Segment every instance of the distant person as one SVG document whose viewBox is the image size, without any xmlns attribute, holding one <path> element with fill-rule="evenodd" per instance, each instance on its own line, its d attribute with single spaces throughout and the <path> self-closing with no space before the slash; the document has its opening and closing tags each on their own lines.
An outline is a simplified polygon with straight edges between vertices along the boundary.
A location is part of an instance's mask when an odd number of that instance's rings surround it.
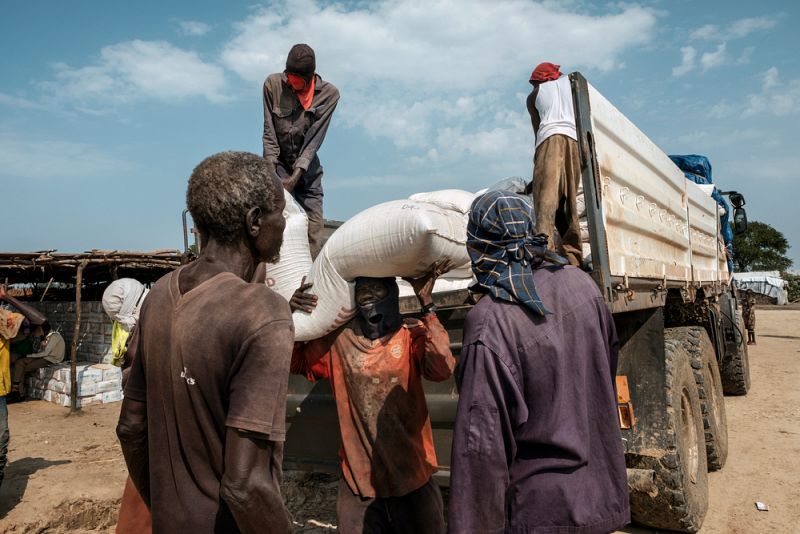
<svg viewBox="0 0 800 534">
<path fill-rule="evenodd" d="M 550 240 L 550 249 L 556 249 L 555 231 L 561 240 L 557 249 L 572 265 L 580 267 L 583 260 L 579 221 L 576 199 L 581 177 L 574 108 L 569 78 L 561 74 L 559 64 L 541 63 L 533 71 L 529 81 L 534 87 L 526 101 L 535 135 L 534 173 L 531 186 L 536 216 L 535 232 L 545 234 Z"/>
<path fill-rule="evenodd" d="M 440 383 L 451 376 L 455 361 L 450 350 L 448 334 L 436 315 L 432 297 L 433 286 L 438 276 L 452 267 L 447 261 L 435 264 L 426 276 L 410 281 L 422 308 L 422 319 L 404 323 L 399 306 L 399 288 L 394 278 L 356 278 L 355 294 L 359 314 L 344 326 L 320 339 L 306 343 L 297 343 L 292 360 L 292 373 L 305 375 L 311 381 L 326 379 L 331 381 L 337 408 L 341 439 L 340 451 L 342 474 L 338 490 L 337 508 L 338 530 L 344 534 L 442 534 L 445 529 L 442 495 L 432 476 L 438 469 L 422 378 Z M 292 309 L 310 312 L 315 306 L 315 297 L 304 293 L 312 284 L 302 284 L 291 300 Z"/>
<path fill-rule="evenodd" d="M 137 343 L 117 429 L 130 477 L 151 511 L 153 532 L 220 533 L 253 532 L 285 533 L 291 531 L 291 521 L 278 488 L 281 481 L 287 387 L 294 333 L 289 304 L 262 283 L 250 283 L 259 262 L 277 262 L 285 223 L 282 212 L 285 204 L 281 184 L 271 164 L 259 156 L 241 152 L 224 152 L 207 158 L 194 169 L 188 183 L 187 206 L 205 241 L 198 259 L 161 278 L 152 288 L 143 305 L 135 334 Z"/>
<path fill-rule="evenodd" d="M 38 340 L 38 346 L 34 340 L 34 352 L 14 360 L 12 367 L 12 391 L 18 394 L 20 398 L 24 398 L 26 393 L 25 388 L 25 379 L 26 375 L 36 370 L 59 364 L 64 360 L 66 349 L 64 337 L 57 331 L 52 329 L 49 322 L 45 321 L 32 330 L 32 336 Z"/>
<path fill-rule="evenodd" d="M 625 526 L 630 520 L 626 467 L 618 420 L 615 387 L 618 345 L 613 318 L 594 281 L 580 269 L 544 262 L 539 258 L 546 245 L 546 236 L 535 236 L 529 199 L 512 193 L 494 191 L 475 199 L 469 216 L 467 245 L 479 291 L 484 295 L 466 316 L 462 351 L 456 376 L 459 397 L 453 435 L 449 511 L 450 533 L 535 532 L 583 534 L 606 533 Z"/>
<path fill-rule="evenodd" d="M 0 284 L 0 304 L 5 302 L 17 310 L 16 312 L 0 307 L 0 486 L 2 485 L 7 459 L 8 447 L 10 439 L 8 420 L 7 397 L 11 391 L 12 383 L 10 361 L 11 356 L 10 349 L 12 340 L 19 339 L 23 330 L 37 327 L 46 323 L 47 319 L 41 312 L 9 295 L 5 285 Z"/>
<path fill-rule="evenodd" d="M 277 173 L 286 189 L 304 209 L 308 217 L 308 237 L 312 259 L 317 256 L 322 246 L 323 230 L 323 190 L 322 183 L 323 169 L 317 154 L 323 142 L 339 98 L 339 92 L 334 85 L 323 80 L 316 72 L 315 54 L 312 48 L 306 44 L 295 44 L 288 53 L 284 72 L 271 74 L 266 78 L 263 88 L 264 121 L 263 138 L 263 156 L 276 166 Z"/>
<path fill-rule="evenodd" d="M 742 308 L 743 318 L 748 337 L 747 345 L 756 345 L 756 338 L 755 334 L 756 320 L 755 308 L 756 304 L 755 292 L 752 290 L 746 290 L 745 293 Z"/>
<path fill-rule="evenodd" d="M 130 367 L 130 358 L 125 358 L 128 340 L 138 321 L 140 310 L 149 290 L 137 280 L 132 278 L 120 278 L 112 282 L 103 293 L 102 300 L 103 309 L 112 321 L 112 364 L 125 369 Z"/>
</svg>

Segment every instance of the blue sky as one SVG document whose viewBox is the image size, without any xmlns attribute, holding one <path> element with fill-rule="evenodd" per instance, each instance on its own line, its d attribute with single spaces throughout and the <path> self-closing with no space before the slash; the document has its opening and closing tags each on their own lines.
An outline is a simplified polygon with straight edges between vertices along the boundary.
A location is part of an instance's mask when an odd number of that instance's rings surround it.
<svg viewBox="0 0 800 534">
<path fill-rule="evenodd" d="M 0 171 L 7 231 L 0 242 L 0 249 L 80 251 L 95 248 L 141 249 L 179 248 L 186 181 L 193 167 L 211 153 L 232 149 L 261 153 L 261 85 L 266 74 L 282 70 L 289 47 L 296 42 L 308 42 L 317 52 L 317 71 L 340 88 L 342 98 L 320 155 L 325 169 L 325 216 L 343 220 L 369 206 L 422 191 L 449 188 L 475 190 L 510 175 L 530 176 L 533 136 L 525 107 L 530 70 L 540 61 L 560 63 L 565 71 L 578 70 L 667 153 L 698 153 L 710 156 L 719 187 L 745 193 L 749 218 L 767 222 L 787 234 L 796 266 L 800 266 L 800 222 L 796 205 L 800 196 L 800 150 L 796 147 L 800 107 L 799 10 L 797 2 L 657 1 L 614 3 L 496 0 L 345 2 L 303 0 L 284 3 L 218 2 L 54 2 L 6 2 L 0 27 Z"/>
</svg>

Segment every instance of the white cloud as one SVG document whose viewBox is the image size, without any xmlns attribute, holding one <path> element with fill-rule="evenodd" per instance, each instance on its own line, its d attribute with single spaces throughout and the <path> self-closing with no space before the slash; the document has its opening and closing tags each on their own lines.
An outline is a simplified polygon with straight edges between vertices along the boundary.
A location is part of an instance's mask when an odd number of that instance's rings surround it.
<svg viewBox="0 0 800 534">
<path fill-rule="evenodd" d="M 767 91 L 775 87 L 779 84 L 778 73 L 778 69 L 774 66 L 769 69 L 763 74 L 763 82 L 762 87 L 763 91 Z"/>
<path fill-rule="evenodd" d="M 717 26 L 708 24 L 710 25 L 705 25 L 692 31 L 690 34 L 690 38 L 695 40 L 700 39 L 715 39 L 719 34 L 719 30 Z"/>
<path fill-rule="evenodd" d="M 695 68 L 695 60 L 697 53 L 696 49 L 690 46 L 681 48 L 681 55 L 682 57 L 680 66 L 673 67 L 672 72 L 673 76 L 681 76 L 686 74 Z"/>
<path fill-rule="evenodd" d="M 12 134 L 0 133 L 0 172 L 3 176 L 20 179 L 47 179 L 80 178 L 116 174 L 131 167 L 130 163 L 120 159 L 94 146 L 75 142 L 55 140 L 36 140 L 24 139 Z"/>
<path fill-rule="evenodd" d="M 147 99 L 173 101 L 191 97 L 201 97 L 213 102 L 225 101 L 227 84 L 223 69 L 217 65 L 205 62 L 194 52 L 183 50 L 163 41 L 148 41 L 134 40 L 105 47 L 101 50 L 99 58 L 92 64 L 75 68 L 63 63 L 54 63 L 55 79 L 39 84 L 46 94 L 46 100 L 61 103 L 67 103 L 75 107 L 100 112 L 108 105 L 124 104 Z"/>
<path fill-rule="evenodd" d="M 773 66 L 762 74 L 762 86 L 760 92 L 748 95 L 746 107 L 742 114 L 743 117 L 762 115 L 787 116 L 800 112 L 800 79 L 794 79 L 785 84 L 780 80 L 778 69 Z"/>
<path fill-rule="evenodd" d="M 0 104 L 19 109 L 44 109 L 44 106 L 38 102 L 22 97 L 11 95 L 4 93 L 0 93 Z"/>
<path fill-rule="evenodd" d="M 740 56 L 736 61 L 736 64 L 741 65 L 747 64 L 751 62 L 753 53 L 756 48 L 751 46 L 745 48 Z"/>
<path fill-rule="evenodd" d="M 690 38 L 696 40 L 707 40 L 726 41 L 743 38 L 757 31 L 765 30 L 773 28 L 777 23 L 777 18 L 768 16 L 739 19 L 721 30 L 717 25 L 705 25 L 690 32 Z"/>
<path fill-rule="evenodd" d="M 521 62 L 531 69 L 537 63 L 548 58 L 569 66 L 611 70 L 619 64 L 618 56 L 630 46 L 647 42 L 656 19 L 652 11 L 632 5 L 618 14 L 594 16 L 568 12 L 548 4 L 514 0 L 385 1 L 348 8 L 342 3 L 318 3 L 313 0 L 298 0 L 264 8 L 236 26 L 238 33 L 223 49 L 222 62 L 245 79 L 260 83 L 268 72 L 282 69 L 286 54 L 294 42 L 327 43 L 316 50 L 318 71 L 330 79 L 365 85 L 377 80 L 389 81 L 408 87 L 442 88 L 454 85 L 475 89 L 519 71 Z M 535 53 L 520 53 L 533 48 Z"/>
<path fill-rule="evenodd" d="M 490 136 L 502 141 L 509 126 L 503 122 L 507 109 L 524 110 L 524 102 L 507 96 L 528 88 L 527 77 L 535 65 L 543 60 L 560 63 L 565 71 L 582 70 L 607 71 L 622 68 L 621 56 L 630 48 L 650 41 L 657 17 L 652 10 L 633 5 L 612 8 L 617 12 L 597 16 L 568 11 L 577 9 L 573 3 L 567 7 L 527 0 L 446 0 L 435 2 L 416 0 L 350 4 L 315 0 L 278 3 L 255 11 L 249 18 L 235 25 L 236 35 L 223 48 L 220 59 L 224 65 L 252 84 L 260 84 L 268 73 L 282 70 L 287 52 L 294 43 L 305 42 L 316 49 L 318 73 L 338 86 L 343 96 L 336 118 L 377 136 L 391 138 L 398 146 L 428 150 L 442 136 L 451 136 L 471 154 L 481 158 L 488 152 L 479 148 Z M 436 161 L 446 161 L 450 151 L 436 144 Z M 530 130 L 530 121 L 524 114 L 521 127 Z M 488 89 L 504 96 L 485 98 Z M 532 142 L 532 132 L 527 132 L 527 143 Z"/>
<path fill-rule="evenodd" d="M 202 22 L 196 21 L 181 21 L 179 24 L 181 34 L 189 36 L 202 36 L 206 34 L 210 31 L 212 27 L 208 24 Z"/>
<path fill-rule="evenodd" d="M 727 61 L 726 43 L 719 44 L 714 52 L 707 52 L 702 55 L 700 59 L 700 63 L 702 66 L 704 71 L 724 65 Z"/>
<path fill-rule="evenodd" d="M 728 32 L 729 38 L 743 38 L 756 31 L 770 29 L 774 27 L 777 23 L 776 18 L 765 16 L 760 17 L 748 18 L 737 20 L 729 27 Z"/>
<path fill-rule="evenodd" d="M 726 118 L 732 116 L 736 108 L 733 106 L 725 102 L 720 102 L 712 106 L 706 114 L 710 118 L 721 119 Z"/>
</svg>

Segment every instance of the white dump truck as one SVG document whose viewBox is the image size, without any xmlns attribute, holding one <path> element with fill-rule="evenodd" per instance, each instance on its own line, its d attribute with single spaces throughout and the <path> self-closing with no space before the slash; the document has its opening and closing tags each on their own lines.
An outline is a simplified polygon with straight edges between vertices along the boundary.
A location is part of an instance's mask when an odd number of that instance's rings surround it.
<svg viewBox="0 0 800 534">
<path fill-rule="evenodd" d="M 626 456 L 633 521 L 653 527 L 690 532 L 699 530 L 708 506 L 707 471 L 723 468 L 727 455 L 727 432 L 723 394 L 745 395 L 750 383 L 743 323 L 727 266 L 717 202 L 688 179 L 659 148 L 578 73 L 570 74 L 576 113 L 591 258 L 591 273 L 614 316 L 621 344 L 617 381 L 620 433 Z M 338 426 L 330 386 L 325 382 L 311 384 L 301 377 L 291 377 L 287 415 L 290 423 L 285 452 L 286 467 L 338 472 Z M 437 479 L 447 485 L 453 424 L 458 396 L 454 382 L 425 383 L 440 468 Z M 472 303 L 468 289 L 435 295 L 440 317 L 450 333 L 453 352 L 458 356 L 461 346 L 461 328 Z M 734 207 L 734 226 L 739 233 L 747 227 L 742 196 L 729 191 Z M 413 314 L 419 306 L 413 297 L 402 302 L 403 311 Z"/>
</svg>

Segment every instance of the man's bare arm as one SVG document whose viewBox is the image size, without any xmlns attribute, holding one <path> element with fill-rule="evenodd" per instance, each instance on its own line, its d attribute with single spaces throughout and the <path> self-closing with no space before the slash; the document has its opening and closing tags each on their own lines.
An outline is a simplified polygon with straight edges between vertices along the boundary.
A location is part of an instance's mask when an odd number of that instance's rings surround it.
<svg viewBox="0 0 800 534">
<path fill-rule="evenodd" d="M 539 85 L 537 84 L 529 95 L 526 102 L 527 108 L 531 118 L 532 127 L 536 136 L 538 134 L 538 130 L 540 126 L 540 116 L 535 106 L 535 102 L 538 94 Z"/>
<path fill-rule="evenodd" d="M 275 464 L 272 459 L 283 454 L 273 455 L 275 449 L 284 447 L 282 442 L 270 441 L 263 436 L 228 427 L 226 433 L 224 469 L 220 490 L 220 495 L 231 511 L 241 532 L 246 533 L 290 533 L 292 528 L 291 517 L 284 505 L 279 486 L 282 474 L 280 463 Z"/>
<path fill-rule="evenodd" d="M 146 403 L 134 400 L 126 397 L 123 401 L 119 420 L 116 431 L 121 444 L 123 453 L 130 476 L 146 505 L 150 508 L 149 461 L 147 417 L 147 407 Z"/>
<path fill-rule="evenodd" d="M 8 295 L 6 285 L 0 285 L 0 300 L 4 300 L 13 306 L 33 325 L 41 325 L 47 322 L 47 318 L 38 310 L 31 306 L 20 301 L 14 297 Z"/>
</svg>

